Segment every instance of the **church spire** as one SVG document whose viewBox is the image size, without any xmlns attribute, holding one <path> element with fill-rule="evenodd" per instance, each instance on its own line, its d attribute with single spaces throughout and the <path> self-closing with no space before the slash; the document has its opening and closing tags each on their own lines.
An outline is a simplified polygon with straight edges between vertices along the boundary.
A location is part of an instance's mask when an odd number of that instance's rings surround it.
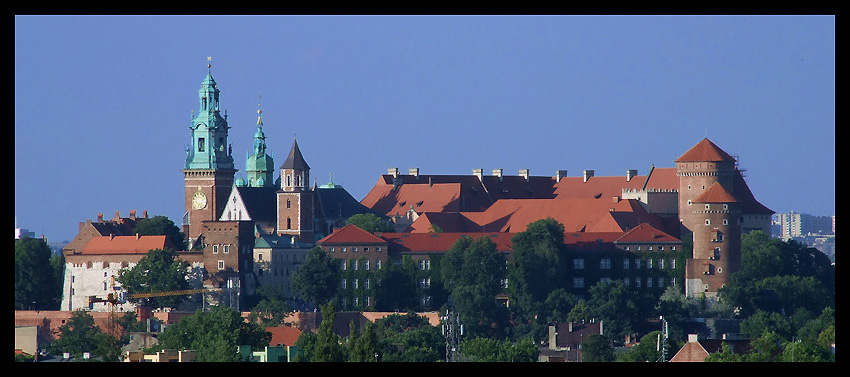
<svg viewBox="0 0 850 377">
<path fill-rule="evenodd" d="M 248 157 L 246 163 L 246 171 L 248 175 L 248 185 L 253 187 L 270 186 L 274 185 L 273 175 L 275 170 L 273 160 L 273 158 L 266 153 L 266 138 L 263 131 L 262 111 L 260 102 L 258 108 L 257 130 L 254 136 L 253 154 Z"/>
</svg>

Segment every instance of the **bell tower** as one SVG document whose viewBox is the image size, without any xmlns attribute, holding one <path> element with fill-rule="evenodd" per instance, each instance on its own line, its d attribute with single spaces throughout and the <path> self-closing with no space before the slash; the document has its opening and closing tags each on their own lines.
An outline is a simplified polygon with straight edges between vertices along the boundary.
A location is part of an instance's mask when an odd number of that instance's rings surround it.
<svg viewBox="0 0 850 377">
<path fill-rule="evenodd" d="M 281 166 L 280 189 L 277 193 L 277 207 L 278 211 L 277 222 L 277 234 L 297 237 L 302 243 L 314 243 L 313 216 L 313 197 L 314 193 L 309 187 L 309 168 L 301 153 L 296 140 L 293 140 L 292 148 L 286 160 Z"/>
<path fill-rule="evenodd" d="M 207 64 L 208 73 L 202 82 L 198 93 L 199 101 L 197 114 L 193 114 L 189 127 L 191 138 L 190 143 L 186 147 L 186 157 L 184 169 L 184 204 L 183 231 L 189 241 L 190 248 L 200 235 L 202 221 L 215 220 L 220 216 L 232 187 L 236 170 L 233 163 L 232 148 L 227 141 L 228 132 L 227 115 L 222 116 L 219 107 L 219 89 L 211 74 L 211 65 Z"/>
</svg>

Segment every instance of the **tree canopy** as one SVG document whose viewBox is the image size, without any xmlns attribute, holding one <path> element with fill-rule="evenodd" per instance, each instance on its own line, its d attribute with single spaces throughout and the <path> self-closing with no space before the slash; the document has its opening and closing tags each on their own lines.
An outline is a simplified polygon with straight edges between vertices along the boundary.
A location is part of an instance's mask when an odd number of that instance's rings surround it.
<svg viewBox="0 0 850 377">
<path fill-rule="evenodd" d="M 64 267 L 62 255 L 53 256 L 51 250 L 44 240 L 33 238 L 25 237 L 15 241 L 15 308 L 19 310 L 29 309 L 40 310 L 57 310 L 61 304 Z"/>
<path fill-rule="evenodd" d="M 137 221 L 133 231 L 134 234 L 145 235 L 165 235 L 168 240 L 176 247 L 180 250 L 186 250 L 186 244 L 184 239 L 184 235 L 179 227 L 176 226 L 173 221 L 164 216 L 156 216 L 149 218 L 143 218 Z"/>
<path fill-rule="evenodd" d="M 294 293 L 302 299 L 313 304 L 318 307 L 332 300 L 337 294 L 341 279 L 341 275 L 339 265 L 339 261 L 330 257 L 320 247 L 315 247 L 310 250 L 304 263 L 291 277 L 291 288 Z"/>
<path fill-rule="evenodd" d="M 165 292 L 190 289 L 191 287 L 188 281 L 188 263 L 177 258 L 176 251 L 168 249 L 154 249 L 148 251 L 135 266 L 121 269 L 117 278 L 126 292 L 130 294 L 137 293 L 146 293 Z M 130 301 L 143 302 L 148 306 L 154 308 L 175 308 L 186 296 L 163 296 L 159 297 L 132 299 Z"/>
<path fill-rule="evenodd" d="M 378 216 L 372 213 L 364 213 L 362 214 L 356 214 L 349 217 L 346 221 L 346 225 L 354 225 L 370 233 L 383 232 L 394 232 L 394 229 L 387 219 Z"/>
<path fill-rule="evenodd" d="M 239 312 L 231 308 L 221 305 L 212 307 L 207 313 L 200 309 L 192 315 L 184 317 L 179 321 L 167 327 L 159 336 L 158 348 L 184 350 L 189 349 L 197 351 L 197 362 L 230 362 L 241 361 L 239 356 L 236 352 L 237 346 L 247 345 L 254 349 L 261 349 L 269 344 L 271 337 L 271 333 L 265 332 L 261 326 L 244 320 Z"/>
</svg>

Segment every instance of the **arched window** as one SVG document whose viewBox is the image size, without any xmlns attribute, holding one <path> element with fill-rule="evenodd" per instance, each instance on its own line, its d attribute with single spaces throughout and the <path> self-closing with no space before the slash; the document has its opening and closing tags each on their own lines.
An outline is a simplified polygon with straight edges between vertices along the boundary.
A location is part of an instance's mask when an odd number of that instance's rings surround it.
<svg viewBox="0 0 850 377">
<path fill-rule="evenodd" d="M 291 229 L 291 218 L 287 218 L 286 225 L 286 229 Z"/>
<path fill-rule="evenodd" d="M 291 177 L 292 176 L 288 175 L 286 177 L 286 186 L 291 186 Z"/>
<path fill-rule="evenodd" d="M 291 208 L 291 203 L 290 199 L 287 199 L 286 203 L 286 207 L 287 209 Z"/>
</svg>

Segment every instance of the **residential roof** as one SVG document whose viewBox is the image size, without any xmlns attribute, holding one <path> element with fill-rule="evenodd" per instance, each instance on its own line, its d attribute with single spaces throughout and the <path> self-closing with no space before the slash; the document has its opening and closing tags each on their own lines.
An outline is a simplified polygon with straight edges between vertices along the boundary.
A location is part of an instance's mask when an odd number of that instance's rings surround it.
<svg viewBox="0 0 850 377">
<path fill-rule="evenodd" d="M 276 327 L 266 327 L 266 331 L 271 333 L 272 337 L 269 343 L 270 346 L 276 346 L 280 345 L 285 346 L 294 346 L 302 332 L 298 328 L 289 326 L 280 326 Z"/>
<path fill-rule="evenodd" d="M 734 161 L 735 159 L 708 139 L 706 137 L 677 159 L 674 162 L 706 162 L 729 161 Z"/>
<path fill-rule="evenodd" d="M 162 249 L 169 248 L 173 250 L 176 248 L 167 240 L 165 235 L 155 235 L 153 236 L 101 236 L 93 238 L 78 252 L 82 254 L 142 254 L 154 249 Z"/>
<path fill-rule="evenodd" d="M 460 201 L 461 183 L 440 183 L 431 185 L 409 184 L 395 188 L 391 185 L 377 184 L 360 203 L 381 215 L 390 217 L 403 214 L 411 209 L 419 213 L 424 212 L 456 212 L 461 210 Z"/>
<path fill-rule="evenodd" d="M 346 244 L 350 244 L 354 243 L 359 244 L 387 244 L 386 240 L 360 228 L 352 224 L 349 224 L 316 242 L 319 244 L 323 245 Z"/>
<path fill-rule="evenodd" d="M 681 243 L 681 240 L 668 234 L 657 228 L 647 223 L 642 223 L 623 234 L 615 241 L 618 243 L 645 243 L 649 242 L 656 243 Z"/>
</svg>

